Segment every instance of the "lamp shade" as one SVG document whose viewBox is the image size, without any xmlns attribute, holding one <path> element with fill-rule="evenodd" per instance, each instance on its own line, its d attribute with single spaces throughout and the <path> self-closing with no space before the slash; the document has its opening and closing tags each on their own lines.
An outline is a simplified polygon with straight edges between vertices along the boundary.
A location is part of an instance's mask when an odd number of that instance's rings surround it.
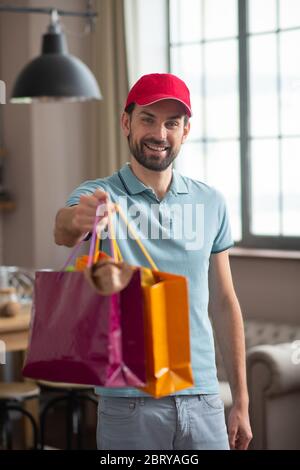
<svg viewBox="0 0 300 470">
<path fill-rule="evenodd" d="M 58 100 L 77 101 L 96 99 L 103 99 L 97 82 L 94 76 L 90 70 L 82 61 L 68 53 L 67 45 L 64 34 L 62 33 L 58 24 L 50 24 L 47 34 L 43 35 L 42 55 L 36 58 L 26 65 L 17 78 L 12 93 L 11 102 L 18 103 L 29 103 L 33 101 L 54 101 Z"/>
</svg>

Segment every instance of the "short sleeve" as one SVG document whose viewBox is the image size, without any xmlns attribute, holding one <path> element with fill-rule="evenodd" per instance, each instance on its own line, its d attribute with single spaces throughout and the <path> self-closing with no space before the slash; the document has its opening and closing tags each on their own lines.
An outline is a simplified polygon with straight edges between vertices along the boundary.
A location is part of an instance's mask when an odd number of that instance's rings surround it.
<svg viewBox="0 0 300 470">
<path fill-rule="evenodd" d="M 66 206 L 70 207 L 78 204 L 80 199 L 81 194 L 82 195 L 91 195 L 98 189 L 106 191 L 105 190 L 105 185 L 101 185 L 100 181 L 96 180 L 92 181 L 85 181 L 70 194 L 66 202 Z"/>
<path fill-rule="evenodd" d="M 228 210 L 224 197 L 221 193 L 217 192 L 218 204 L 218 229 L 213 243 L 211 253 L 218 253 L 226 250 L 233 246 L 234 242 L 232 237 L 229 217 Z"/>
</svg>

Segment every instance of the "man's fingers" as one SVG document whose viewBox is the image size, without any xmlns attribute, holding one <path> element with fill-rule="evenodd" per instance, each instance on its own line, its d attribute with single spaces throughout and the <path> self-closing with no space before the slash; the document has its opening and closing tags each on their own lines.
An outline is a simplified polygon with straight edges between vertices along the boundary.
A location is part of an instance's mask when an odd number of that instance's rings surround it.
<svg viewBox="0 0 300 470">
<path fill-rule="evenodd" d="M 234 434 L 235 433 L 230 434 L 229 440 L 230 446 L 231 449 L 244 450 L 248 448 L 249 444 L 252 439 L 252 433 L 247 431 L 247 430 L 240 429 Z"/>
<path fill-rule="evenodd" d="M 79 207 L 78 206 L 78 211 L 75 213 L 73 221 L 73 225 L 78 228 L 82 229 L 82 231 L 86 230 L 90 230 L 93 228 L 95 217 L 95 216 L 92 212 L 89 216 L 83 212 L 81 212 Z"/>
<path fill-rule="evenodd" d="M 109 194 L 99 190 L 96 190 L 92 195 L 88 195 L 84 194 L 80 196 L 80 202 L 84 204 L 86 206 L 94 208 L 98 206 L 100 203 L 104 204 L 108 202 L 109 200 Z"/>
<path fill-rule="evenodd" d="M 95 216 L 98 215 L 101 221 L 103 218 L 103 223 L 101 223 L 99 228 L 99 232 L 103 230 L 107 226 L 107 221 L 108 211 L 115 212 L 115 205 L 109 199 L 109 194 L 101 190 L 97 189 L 92 195 L 81 195 L 79 204 L 77 205 L 73 220 L 73 226 L 78 229 L 82 232 L 88 231 L 92 231 L 94 226 Z"/>
<path fill-rule="evenodd" d="M 239 439 L 238 439 L 236 443 L 236 446 L 235 446 L 237 450 L 246 450 L 248 447 L 249 441 L 247 439 L 243 438 Z"/>
<path fill-rule="evenodd" d="M 108 201 L 109 197 L 108 193 L 104 191 L 98 189 L 94 192 L 93 196 L 100 202 L 104 202 Z"/>
<path fill-rule="evenodd" d="M 243 431 L 245 432 L 241 432 L 240 436 L 239 436 L 237 441 L 236 448 L 239 450 L 245 450 L 248 448 L 249 444 L 252 439 L 252 433 L 248 431 Z"/>
<path fill-rule="evenodd" d="M 97 189 L 93 195 L 97 200 L 98 204 L 101 203 L 103 203 L 103 210 L 105 209 L 106 212 L 102 215 L 107 215 L 107 211 L 108 207 L 113 213 L 116 209 L 116 205 L 110 201 L 108 193 Z"/>
<path fill-rule="evenodd" d="M 81 195 L 80 198 L 80 203 L 86 207 L 94 209 L 98 206 L 99 202 L 99 200 L 93 195 Z"/>
<path fill-rule="evenodd" d="M 110 210 L 110 212 L 114 212 L 116 209 L 116 205 L 113 203 L 109 201 L 106 201 L 108 202 L 99 205 L 97 211 L 97 215 L 101 217 L 104 217 L 108 215 L 108 210 Z"/>
<path fill-rule="evenodd" d="M 236 447 L 236 443 L 237 431 L 238 430 L 234 429 L 229 432 L 229 441 L 230 449 L 235 449 Z"/>
</svg>

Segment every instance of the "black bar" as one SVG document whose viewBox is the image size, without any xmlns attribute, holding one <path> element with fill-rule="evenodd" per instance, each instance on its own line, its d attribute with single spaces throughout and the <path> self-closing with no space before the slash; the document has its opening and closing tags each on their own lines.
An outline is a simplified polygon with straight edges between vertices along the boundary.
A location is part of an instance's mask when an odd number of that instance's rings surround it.
<svg viewBox="0 0 300 470">
<path fill-rule="evenodd" d="M 147 465 L 159 465 L 169 466 L 180 465 L 191 467 L 204 469 L 213 467 L 218 464 L 220 468 L 224 468 L 228 465 L 232 468 L 236 468 L 240 469 L 241 465 L 262 468 L 271 468 L 288 468 L 291 466 L 296 468 L 299 463 L 300 451 L 294 451 L 194 451 L 95 451 L 91 450 L 79 451 L 72 451 L 52 450 L 50 451 L 0 451 L 0 464 L 2 469 L 11 468 L 20 468 L 27 464 L 32 468 L 53 468 L 54 464 L 57 468 L 61 468 L 64 463 L 68 467 L 73 464 L 82 466 L 90 470 L 94 468 L 99 469 L 103 465 L 112 465 L 116 468 L 147 468 Z"/>
<path fill-rule="evenodd" d="M 90 18 L 94 18 L 98 16 L 97 12 L 88 10 L 84 12 L 62 10 L 54 8 L 48 7 L 35 7 L 37 8 L 29 7 L 21 7 L 5 5 L 0 4 L 0 12 L 23 13 L 31 13 L 50 14 L 54 11 L 58 11 L 57 12 L 59 16 L 70 16 Z"/>
</svg>

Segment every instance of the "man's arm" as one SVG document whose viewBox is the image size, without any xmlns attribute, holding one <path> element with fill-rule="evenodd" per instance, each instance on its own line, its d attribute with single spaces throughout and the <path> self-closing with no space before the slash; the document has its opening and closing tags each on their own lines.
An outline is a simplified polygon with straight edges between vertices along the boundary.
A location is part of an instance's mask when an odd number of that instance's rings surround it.
<svg viewBox="0 0 300 470">
<path fill-rule="evenodd" d="M 100 203 L 108 203 L 108 195 L 105 191 L 97 190 L 91 195 L 81 195 L 78 205 L 71 207 L 65 207 L 59 210 L 56 216 L 54 232 L 55 243 L 59 245 L 70 247 L 74 246 L 85 232 L 92 232 L 97 208 Z"/>
<path fill-rule="evenodd" d="M 70 247 L 74 246 L 84 234 L 93 230 L 97 208 L 101 202 L 103 205 L 103 210 L 100 214 L 100 223 L 102 231 L 106 227 L 108 220 L 107 208 L 108 204 L 112 213 L 116 207 L 109 201 L 108 193 L 97 189 L 92 195 L 81 195 L 78 204 L 72 207 L 66 207 L 59 210 L 56 216 L 54 232 L 55 242 L 59 245 Z M 134 269 L 124 263 L 117 263 L 111 259 L 97 263 L 93 270 L 93 277 L 98 291 L 103 295 L 110 295 L 123 289 L 129 282 Z M 86 277 L 91 277 L 91 271 Z"/>
<path fill-rule="evenodd" d="M 209 310 L 228 376 L 233 399 L 233 405 L 229 417 L 229 440 L 231 448 L 242 449 L 247 449 L 249 443 L 252 437 L 248 413 L 248 408 L 249 402 L 246 377 L 245 344 L 243 322 L 241 311 L 237 297 L 234 290 L 229 262 L 228 249 L 223 252 L 211 255 L 209 273 Z"/>
<path fill-rule="evenodd" d="M 73 224 L 76 209 L 77 205 L 72 207 L 67 207 L 63 208 L 58 211 L 55 220 L 54 237 L 56 245 L 63 245 L 69 247 L 74 246 L 79 240 L 82 234 L 80 230 L 76 229 Z"/>
</svg>

